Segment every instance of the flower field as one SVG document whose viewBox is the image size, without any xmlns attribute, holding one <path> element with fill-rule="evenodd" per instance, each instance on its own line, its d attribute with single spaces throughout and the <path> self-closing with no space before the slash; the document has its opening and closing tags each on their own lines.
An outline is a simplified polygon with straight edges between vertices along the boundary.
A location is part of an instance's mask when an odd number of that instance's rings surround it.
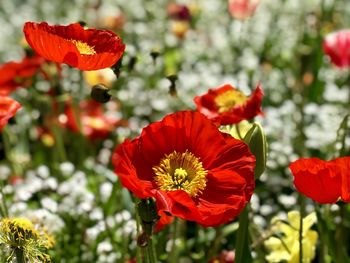
<svg viewBox="0 0 350 263">
<path fill-rule="evenodd" d="M 1 0 L 0 8 L 0 262 L 125 263 L 137 262 L 274 263 L 350 263 L 350 95 L 350 2 L 343 0 L 190 0 L 186 1 L 98 0 L 51 1 L 37 0 Z"/>
</svg>

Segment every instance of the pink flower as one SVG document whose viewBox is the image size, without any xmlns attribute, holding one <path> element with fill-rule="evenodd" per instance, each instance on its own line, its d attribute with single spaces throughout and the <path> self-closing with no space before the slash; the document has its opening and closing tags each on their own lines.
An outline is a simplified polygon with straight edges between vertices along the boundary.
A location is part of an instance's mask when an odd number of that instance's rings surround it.
<svg viewBox="0 0 350 263">
<path fill-rule="evenodd" d="M 324 40 L 323 45 L 324 52 L 330 57 L 332 63 L 338 67 L 343 68 L 349 68 L 350 66 L 350 30 L 341 30 L 327 35 Z"/>
<path fill-rule="evenodd" d="M 228 0 L 228 5 L 229 11 L 233 17 L 237 19 L 244 20 L 252 16 L 254 13 L 260 1 L 261 0 Z"/>
</svg>

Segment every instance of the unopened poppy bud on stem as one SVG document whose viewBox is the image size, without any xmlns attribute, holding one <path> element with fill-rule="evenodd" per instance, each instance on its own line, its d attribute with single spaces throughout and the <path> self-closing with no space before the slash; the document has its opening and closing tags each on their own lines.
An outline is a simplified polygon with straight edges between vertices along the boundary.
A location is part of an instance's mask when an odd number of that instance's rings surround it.
<svg viewBox="0 0 350 263">
<path fill-rule="evenodd" d="M 178 78 L 179 77 L 175 74 L 170 74 L 172 75 L 168 75 L 167 78 L 170 82 L 171 83 L 169 89 L 169 94 L 172 96 L 176 96 L 177 94 L 176 85 L 176 81 Z"/>
<path fill-rule="evenodd" d="M 254 171 L 255 179 L 259 178 L 264 171 L 266 167 L 267 153 L 267 143 L 265 134 L 260 124 L 256 123 L 254 123 L 251 129 L 248 131 L 243 140 L 248 145 L 250 150 L 255 157 L 256 159 L 256 165 Z"/>
<path fill-rule="evenodd" d="M 137 243 L 139 247 L 143 247 L 143 248 L 148 246 L 149 244 L 150 237 L 144 232 L 142 232 L 137 238 Z"/>
<path fill-rule="evenodd" d="M 132 56 L 129 60 L 128 67 L 129 72 L 133 71 L 134 68 L 137 62 L 137 58 L 136 56 Z"/>
<path fill-rule="evenodd" d="M 84 21 L 81 21 L 81 20 L 76 23 L 78 23 L 83 27 L 84 27 L 88 24 Z"/>
<path fill-rule="evenodd" d="M 150 198 L 148 199 L 143 199 L 138 203 L 137 208 L 141 221 L 143 229 L 146 233 L 146 234 L 151 235 L 153 230 L 154 225 L 156 224 L 159 219 L 158 213 L 157 212 L 157 208 L 154 200 Z"/>
<path fill-rule="evenodd" d="M 158 57 L 159 57 L 160 53 L 158 50 L 152 50 L 150 53 L 151 58 L 152 56 L 153 62 L 155 64 Z"/>
<path fill-rule="evenodd" d="M 109 93 L 110 89 L 108 88 L 102 84 L 97 84 L 92 87 L 91 94 L 92 99 L 93 99 L 98 102 L 103 103 L 105 103 L 109 101 L 111 97 L 111 96 Z"/>
<path fill-rule="evenodd" d="M 118 61 L 118 62 L 111 67 L 112 71 L 113 71 L 117 78 L 119 78 L 121 70 L 122 64 L 123 55 Z"/>
</svg>

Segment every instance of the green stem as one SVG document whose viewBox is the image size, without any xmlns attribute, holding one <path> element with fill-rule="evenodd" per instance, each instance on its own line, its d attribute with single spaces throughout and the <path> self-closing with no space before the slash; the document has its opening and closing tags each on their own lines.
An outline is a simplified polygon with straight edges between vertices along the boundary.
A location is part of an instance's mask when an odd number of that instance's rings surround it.
<svg viewBox="0 0 350 263">
<path fill-rule="evenodd" d="M 15 252 L 17 263 L 26 263 L 26 262 L 23 250 L 21 249 L 16 248 L 15 251 Z"/>
<path fill-rule="evenodd" d="M 327 224 L 322 216 L 326 216 L 326 213 L 323 214 L 321 210 L 321 206 L 317 203 L 315 203 L 315 209 L 317 217 L 317 227 L 321 242 L 321 255 L 319 258 L 319 262 L 322 263 L 328 263 L 330 258 L 329 253 L 329 245 L 331 245 L 329 239 L 329 234 L 327 228 Z"/>
<path fill-rule="evenodd" d="M 303 263 L 303 219 L 305 212 L 305 197 L 301 195 L 299 196 L 300 210 L 300 217 L 299 234 L 299 262 L 302 263 Z"/>
<path fill-rule="evenodd" d="M 177 259 L 177 247 L 176 243 L 177 235 L 178 222 L 179 222 L 178 218 L 175 217 L 173 224 L 172 235 L 172 244 L 171 251 L 169 257 L 171 263 L 175 263 L 178 262 Z"/>
<path fill-rule="evenodd" d="M 11 141 L 13 141 L 13 136 L 11 139 L 11 134 L 7 127 L 5 126 L 2 131 L 2 135 L 4 147 L 5 155 L 8 161 L 10 161 L 11 165 L 12 168 L 14 173 L 19 176 L 23 174 L 21 166 L 15 160 L 12 152 Z"/>
<path fill-rule="evenodd" d="M 341 221 L 337 227 L 335 237 L 336 241 L 340 244 L 347 244 L 346 236 L 347 231 L 346 230 L 345 222 L 346 218 L 346 204 L 342 203 L 340 204 L 339 205 L 339 209 Z M 337 262 L 342 263 L 349 263 L 350 260 L 348 254 L 347 256 L 346 246 L 345 246 L 340 245 L 336 246 L 336 256 Z"/>
<path fill-rule="evenodd" d="M 247 205 L 241 213 L 239 217 L 239 227 L 237 235 L 235 251 L 235 262 L 238 263 L 248 263 L 252 262 L 251 254 L 250 250 L 248 233 L 249 215 L 249 205 Z"/>
<path fill-rule="evenodd" d="M 152 238 L 153 234 L 153 228 L 158 220 L 158 216 L 154 199 L 142 199 L 137 205 L 136 209 L 142 228 L 142 232 L 138 236 L 137 244 L 141 247 L 142 261 L 140 262 L 149 263 L 153 263 L 157 262 L 155 250 L 153 246 L 153 242 Z"/>
<path fill-rule="evenodd" d="M 139 215 L 137 211 L 137 206 L 135 203 L 135 208 L 136 214 L 135 212 L 136 222 L 136 226 L 137 238 L 140 234 L 140 230 L 141 226 L 140 219 Z M 142 253 L 143 255 L 142 250 L 140 246 L 137 246 L 136 251 L 136 256 L 137 262 L 141 262 L 142 260 L 142 255 L 141 257 Z"/>
<path fill-rule="evenodd" d="M 6 203 L 5 195 L 3 191 L 3 188 L 4 186 L 2 181 L 0 181 L 0 191 L 1 197 L 0 208 L 1 216 L 4 217 L 8 217 L 8 209 Z"/>
<path fill-rule="evenodd" d="M 156 261 L 155 250 L 154 252 L 152 237 L 150 237 L 148 242 L 147 246 L 142 249 L 143 251 L 144 258 L 143 261 L 145 263 L 154 263 L 158 262 Z"/>
<path fill-rule="evenodd" d="M 67 158 L 64 143 L 62 139 L 62 134 L 60 128 L 56 126 L 54 126 L 52 130 L 55 138 L 55 142 L 59 158 L 60 161 L 63 162 L 67 160 Z"/>
<path fill-rule="evenodd" d="M 222 239 L 222 227 L 220 226 L 215 229 L 215 237 L 214 241 L 213 241 L 210 249 L 208 254 L 208 258 L 213 258 L 217 253 L 220 246 L 220 243 Z"/>
</svg>

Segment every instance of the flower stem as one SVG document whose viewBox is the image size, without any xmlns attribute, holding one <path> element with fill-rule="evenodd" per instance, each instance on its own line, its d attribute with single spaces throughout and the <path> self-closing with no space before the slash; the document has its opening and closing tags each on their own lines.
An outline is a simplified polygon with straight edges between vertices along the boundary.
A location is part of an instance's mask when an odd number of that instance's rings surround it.
<svg viewBox="0 0 350 263">
<path fill-rule="evenodd" d="M 300 217 L 299 234 L 299 262 L 303 262 L 303 226 L 303 219 L 305 212 L 305 197 L 301 195 L 299 196 L 300 210 Z"/>
<path fill-rule="evenodd" d="M 153 228 L 158 220 L 159 219 L 154 199 L 142 199 L 137 205 L 137 211 L 142 227 L 142 232 L 138 235 L 137 242 L 138 246 L 141 247 L 142 262 L 147 263 L 153 263 L 157 262 L 155 250 L 153 246 L 153 242 L 152 238 L 153 232 Z"/>
<path fill-rule="evenodd" d="M 52 128 L 56 143 L 56 147 L 59 159 L 62 162 L 66 161 L 67 159 L 64 143 L 62 139 L 62 134 L 60 128 L 56 126 L 55 126 Z"/>
<path fill-rule="evenodd" d="M 0 192 L 1 196 L 0 207 L 0 215 L 3 217 L 8 217 L 8 210 L 6 202 L 5 195 L 3 191 L 4 185 L 2 181 L 0 181 Z"/>
<path fill-rule="evenodd" d="M 26 263 L 26 262 L 23 250 L 18 248 L 15 248 L 15 252 L 17 263 Z"/>
<path fill-rule="evenodd" d="M 208 253 L 208 258 L 212 258 L 217 254 L 218 250 L 220 247 L 220 243 L 223 237 L 222 232 L 222 226 L 219 226 L 215 228 L 215 238 L 212 243 L 211 246 L 211 247 Z"/>
<path fill-rule="evenodd" d="M 347 244 L 346 235 L 347 232 L 345 224 L 346 216 L 346 204 L 340 202 L 339 206 L 340 218 L 341 220 L 336 230 L 335 237 L 336 241 L 340 243 L 341 244 Z M 342 263 L 349 263 L 350 261 L 348 254 L 347 256 L 347 251 L 345 247 L 345 246 L 338 245 L 337 247 L 336 245 L 336 258 L 337 262 Z"/>
<path fill-rule="evenodd" d="M 249 213 L 249 205 L 247 205 L 241 213 L 239 217 L 239 227 L 237 235 L 235 250 L 235 262 L 238 263 L 248 263 L 252 262 L 251 251 L 250 251 L 248 231 Z"/>
<path fill-rule="evenodd" d="M 179 221 L 178 218 L 175 217 L 173 224 L 172 235 L 172 242 L 171 251 L 169 256 L 170 260 L 171 263 L 175 263 L 178 262 L 177 259 L 177 246 L 176 242 L 177 236 L 177 230 Z"/>
<path fill-rule="evenodd" d="M 327 213 L 323 213 L 321 209 L 321 206 L 317 203 L 315 203 L 315 209 L 317 217 L 317 228 L 320 236 L 321 242 L 321 255 L 319 259 L 319 263 L 329 263 L 330 261 L 331 256 L 328 254 L 333 251 L 332 250 L 331 248 L 332 244 L 330 242 L 329 233 L 327 225 L 327 221 L 323 218 L 327 216 Z M 324 207 L 324 211 L 328 208 L 326 204 Z"/>
</svg>

